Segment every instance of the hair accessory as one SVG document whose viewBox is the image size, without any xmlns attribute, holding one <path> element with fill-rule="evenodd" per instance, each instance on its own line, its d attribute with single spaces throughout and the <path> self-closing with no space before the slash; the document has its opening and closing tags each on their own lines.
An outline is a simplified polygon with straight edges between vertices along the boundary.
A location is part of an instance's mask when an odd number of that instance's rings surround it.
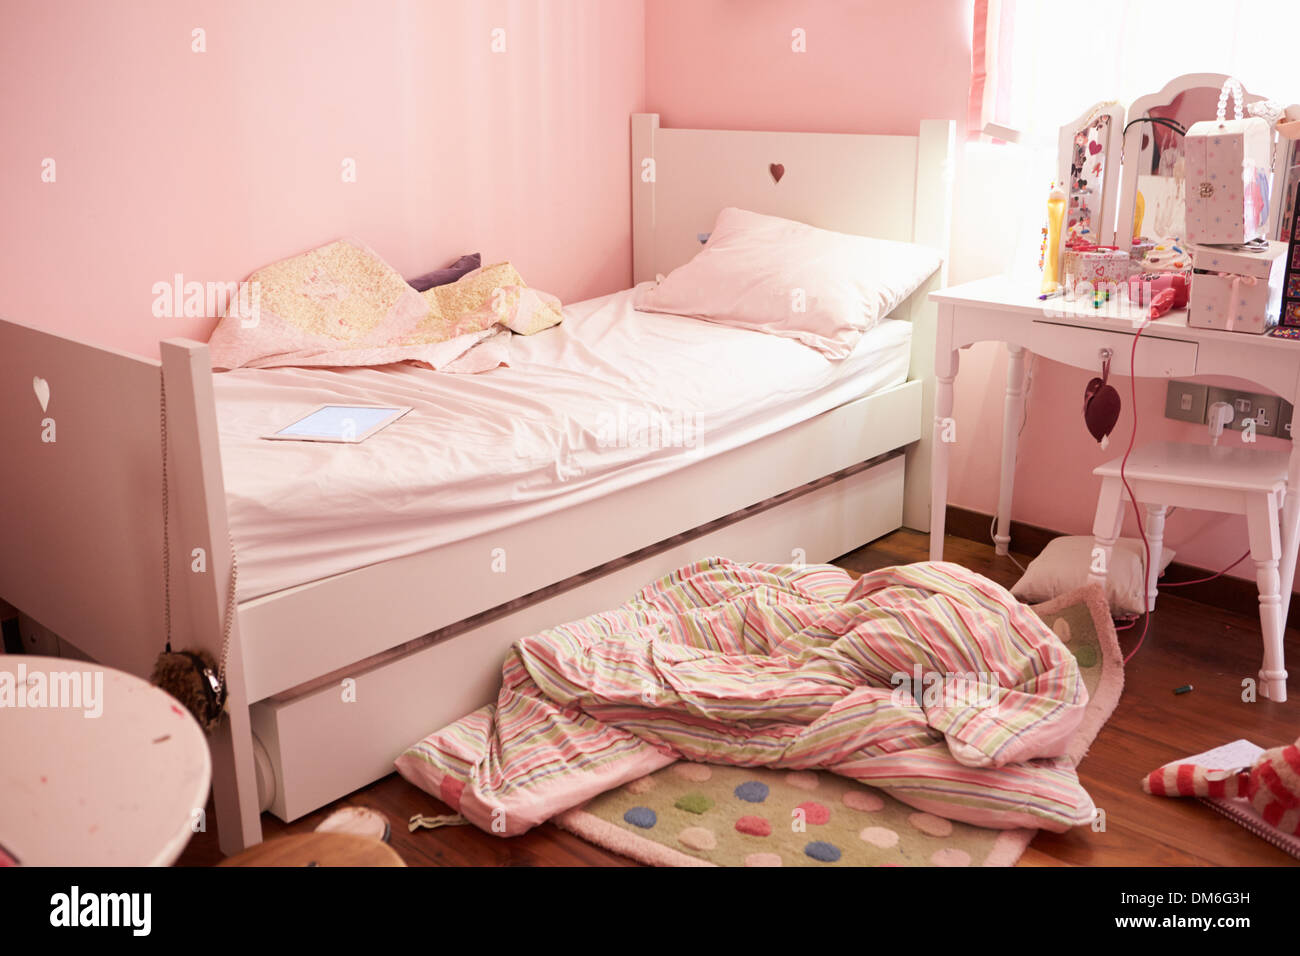
<svg viewBox="0 0 1300 956">
<path fill-rule="evenodd" d="M 1246 111 L 1250 116 L 1262 118 L 1272 126 L 1276 126 L 1285 116 L 1285 108 L 1274 100 L 1262 100 L 1246 105 Z"/>
</svg>

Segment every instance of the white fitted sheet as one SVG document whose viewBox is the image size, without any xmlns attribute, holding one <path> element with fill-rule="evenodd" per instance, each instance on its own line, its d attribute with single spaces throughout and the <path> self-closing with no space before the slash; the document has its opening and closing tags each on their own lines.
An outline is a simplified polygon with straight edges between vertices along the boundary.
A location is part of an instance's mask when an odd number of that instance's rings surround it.
<svg viewBox="0 0 1300 956">
<path fill-rule="evenodd" d="M 476 375 L 455 375 L 404 365 L 375 368 L 234 370 L 213 376 L 230 525 L 239 559 L 238 597 L 242 600 L 496 530 L 627 487 L 779 431 L 842 403 L 905 382 L 910 352 L 911 323 L 890 319 L 877 324 L 846 359 L 836 363 L 791 340 L 678 316 L 635 312 L 632 289 L 565 307 L 561 326 L 510 342 L 511 366 Z M 358 445 L 261 440 L 323 403 L 410 405 L 414 411 Z M 635 441 L 638 413 L 679 428 Z"/>
</svg>

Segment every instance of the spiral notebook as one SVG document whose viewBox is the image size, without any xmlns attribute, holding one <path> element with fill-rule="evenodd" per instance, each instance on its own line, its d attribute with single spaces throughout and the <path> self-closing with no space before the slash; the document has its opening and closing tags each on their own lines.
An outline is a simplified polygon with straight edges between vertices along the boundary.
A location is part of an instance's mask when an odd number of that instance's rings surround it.
<svg viewBox="0 0 1300 956">
<path fill-rule="evenodd" d="M 1266 822 L 1245 798 L 1197 798 L 1202 802 L 1267 842 L 1296 858 L 1300 858 L 1300 837 L 1284 833 Z M 1205 752 L 1175 761 L 1177 763 L 1189 763 L 1210 769 L 1249 769 L 1264 750 L 1243 738 Z"/>
</svg>

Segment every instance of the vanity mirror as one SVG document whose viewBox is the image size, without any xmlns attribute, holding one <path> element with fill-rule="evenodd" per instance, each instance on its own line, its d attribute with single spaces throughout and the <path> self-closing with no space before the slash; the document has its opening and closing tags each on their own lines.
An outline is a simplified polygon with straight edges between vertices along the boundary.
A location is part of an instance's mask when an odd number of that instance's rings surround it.
<svg viewBox="0 0 1300 956">
<path fill-rule="evenodd" d="M 1124 109 L 1118 102 L 1109 102 L 1096 105 L 1059 130 L 1058 179 L 1067 196 L 1066 212 L 1060 241 L 1062 250 L 1073 241 L 1102 245 L 1113 245 L 1115 212 L 1118 201 L 1120 161 Z"/>
<path fill-rule="evenodd" d="M 1118 193 L 1123 109 L 1116 101 L 1095 105 L 1059 131 L 1057 183 L 1049 209 L 1049 222 L 1044 243 L 1055 243 L 1054 254 L 1045 256 L 1043 291 L 1048 294 L 1063 286 L 1067 294 L 1074 294 L 1077 280 L 1084 278 L 1080 271 L 1085 268 L 1090 288 L 1100 279 L 1107 277 L 1112 267 L 1106 260 L 1116 254 L 1098 248 L 1114 246 L 1114 224 Z"/>
</svg>

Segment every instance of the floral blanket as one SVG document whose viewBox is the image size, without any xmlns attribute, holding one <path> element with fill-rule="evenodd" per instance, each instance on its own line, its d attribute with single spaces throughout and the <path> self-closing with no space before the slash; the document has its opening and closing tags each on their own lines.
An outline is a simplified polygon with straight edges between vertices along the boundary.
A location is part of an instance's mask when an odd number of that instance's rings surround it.
<svg viewBox="0 0 1300 956">
<path fill-rule="evenodd" d="M 528 287 L 509 262 L 478 268 L 456 282 L 418 293 L 389 265 L 362 244 L 344 239 L 258 270 L 242 284 L 209 341 L 213 365 L 218 368 L 297 366 L 376 366 L 405 360 L 448 371 L 481 371 L 507 362 L 505 344 L 511 333 L 530 334 L 557 324 L 563 319 L 558 298 Z"/>
</svg>

